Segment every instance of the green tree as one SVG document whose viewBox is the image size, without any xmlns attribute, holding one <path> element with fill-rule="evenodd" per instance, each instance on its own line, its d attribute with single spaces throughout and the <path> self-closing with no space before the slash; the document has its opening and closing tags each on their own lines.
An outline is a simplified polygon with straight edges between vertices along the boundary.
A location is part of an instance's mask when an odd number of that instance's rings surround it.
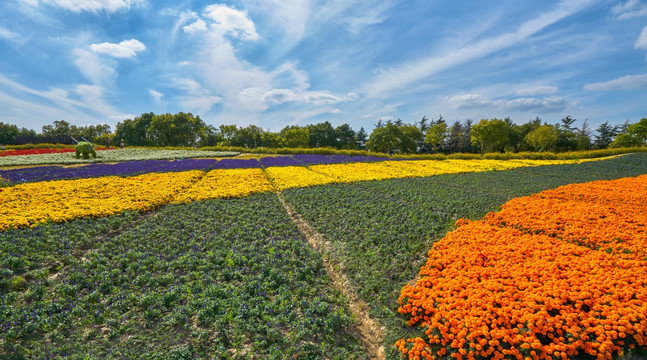
<svg viewBox="0 0 647 360">
<path fill-rule="evenodd" d="M 481 152 L 503 151 L 506 146 L 510 144 L 510 133 L 511 129 L 509 124 L 503 120 L 494 118 L 490 120 L 483 119 L 476 125 L 472 126 L 471 133 L 471 140 L 472 144 L 481 148 Z"/>
<path fill-rule="evenodd" d="M 595 146 L 600 149 L 607 148 L 613 140 L 617 133 L 616 128 L 609 125 L 607 121 L 599 126 L 597 130 L 598 135 L 595 136 Z"/>
<path fill-rule="evenodd" d="M 399 144 L 402 134 L 399 127 L 389 121 L 385 125 L 375 128 L 370 135 L 368 140 L 366 143 L 366 147 L 371 151 L 389 153 L 394 151 L 399 148 Z"/>
<path fill-rule="evenodd" d="M 303 128 L 296 126 L 288 126 L 281 130 L 281 136 L 283 140 L 284 145 L 291 148 L 304 148 L 308 147 L 310 140 L 310 132 L 308 128 Z"/>
<path fill-rule="evenodd" d="M 642 146 L 642 141 L 635 136 L 625 132 L 624 133 L 618 134 L 613 141 L 609 144 L 609 148 L 614 148 L 631 147 Z"/>
<path fill-rule="evenodd" d="M 640 121 L 634 124 L 630 125 L 627 129 L 628 133 L 633 136 L 640 140 L 642 144 L 646 144 L 647 142 L 647 118 L 642 118 Z"/>
<path fill-rule="evenodd" d="M 365 145 L 368 139 L 368 135 L 365 130 L 364 127 L 361 127 L 359 131 L 357 132 L 357 136 L 358 148 L 361 149 L 365 148 Z"/>
<path fill-rule="evenodd" d="M 334 129 L 335 138 L 335 142 L 336 148 L 341 149 L 357 149 L 358 146 L 356 132 L 347 124 L 343 124 Z"/>
<path fill-rule="evenodd" d="M 235 137 L 231 142 L 233 146 L 239 146 L 247 148 L 256 148 L 261 146 L 261 138 L 264 131 L 263 129 L 255 125 L 250 125 L 239 129 L 238 130 Z"/>
<path fill-rule="evenodd" d="M 223 141 L 223 137 L 219 132 L 217 128 L 212 125 L 208 125 L 203 129 L 203 133 L 200 141 L 199 146 L 216 146 Z"/>
<path fill-rule="evenodd" d="M 555 126 L 547 125 L 542 125 L 527 134 L 524 140 L 537 151 L 543 152 L 544 151 L 555 151 L 559 137 L 559 130 Z"/>
<path fill-rule="evenodd" d="M 313 124 L 306 127 L 309 131 L 310 136 L 309 145 L 311 148 L 328 147 L 335 147 L 336 145 L 335 141 L 336 135 L 333 126 L 327 121 L 323 123 Z"/>
<path fill-rule="evenodd" d="M 449 129 L 446 123 L 444 122 L 437 123 L 428 127 L 425 138 L 425 143 L 430 145 L 432 152 L 439 152 L 446 148 L 446 143 L 448 139 L 449 133 Z"/>
<path fill-rule="evenodd" d="M 45 136 L 52 136 L 50 137 L 59 136 L 71 136 L 70 123 L 64 120 L 58 120 L 54 121 L 53 125 L 46 125 L 42 127 L 41 134 Z"/>
<path fill-rule="evenodd" d="M 121 122 L 116 125 L 115 136 L 126 144 L 132 146 L 145 146 L 152 145 L 149 138 L 148 130 L 155 114 L 151 112 L 152 113 L 145 113 L 133 119 L 127 119 Z"/>
<path fill-rule="evenodd" d="M 279 134 L 272 132 L 268 131 L 261 133 L 261 145 L 262 147 L 271 148 L 278 148 L 284 146 L 283 144 L 283 140 Z"/>
<path fill-rule="evenodd" d="M 151 142 L 154 146 L 196 146 L 200 141 L 206 124 L 201 120 L 199 116 L 194 116 L 190 113 L 185 113 L 181 112 L 173 115 L 169 113 L 166 114 L 154 115 L 147 132 Z"/>
<path fill-rule="evenodd" d="M 398 150 L 402 153 L 416 153 L 418 149 L 418 140 L 422 137 L 422 133 L 418 127 L 414 125 L 404 124 L 399 126 L 401 135 L 400 136 Z"/>
<path fill-rule="evenodd" d="M 20 133 L 19 129 L 16 125 L 6 124 L 0 121 L 0 144 L 13 144 L 16 139 Z"/>
<path fill-rule="evenodd" d="M 221 141 L 223 141 L 222 145 L 229 146 L 233 146 L 233 143 L 237 140 L 235 140 L 237 136 L 238 128 L 236 125 L 220 125 L 219 130 L 220 133 L 223 140 Z"/>
</svg>

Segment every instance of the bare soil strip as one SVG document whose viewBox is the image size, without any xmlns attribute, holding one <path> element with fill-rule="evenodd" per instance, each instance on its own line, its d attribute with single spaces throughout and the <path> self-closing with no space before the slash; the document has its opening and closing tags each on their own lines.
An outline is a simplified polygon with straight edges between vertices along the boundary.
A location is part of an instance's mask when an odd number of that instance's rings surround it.
<svg viewBox="0 0 647 360">
<path fill-rule="evenodd" d="M 297 226 L 301 233 L 303 233 L 310 245 L 322 255 L 324 266 L 327 274 L 332 280 L 334 287 L 344 294 L 348 300 L 348 306 L 351 312 L 357 321 L 356 330 L 358 336 L 367 350 L 372 359 L 385 359 L 385 350 L 383 345 L 384 335 L 382 330 L 378 323 L 370 317 L 368 304 L 359 298 L 350 282 L 343 272 L 337 271 L 327 257 L 328 251 L 328 246 L 322 234 L 318 232 L 315 228 L 306 222 L 285 199 L 282 193 L 278 192 L 278 197 L 291 219 Z"/>
</svg>

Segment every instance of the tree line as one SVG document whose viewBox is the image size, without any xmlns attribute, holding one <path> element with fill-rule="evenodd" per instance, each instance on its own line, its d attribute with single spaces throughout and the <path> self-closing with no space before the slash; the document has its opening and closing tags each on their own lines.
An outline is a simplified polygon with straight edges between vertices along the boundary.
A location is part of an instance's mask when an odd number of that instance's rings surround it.
<svg viewBox="0 0 647 360">
<path fill-rule="evenodd" d="M 538 117 L 523 124 L 516 124 L 510 118 L 500 119 L 484 119 L 476 123 L 470 120 L 447 123 L 442 116 L 431 120 L 425 117 L 413 123 L 405 123 L 401 119 L 385 121 L 379 120 L 369 135 L 362 126 L 357 132 L 347 124 L 333 127 L 329 121 L 303 126 L 289 125 L 277 132 L 269 131 L 255 125 L 240 127 L 236 125 L 209 126 L 198 116 L 181 112 L 176 114 L 161 114 L 147 113 L 118 123 L 114 132 L 105 124 L 82 126 L 72 125 L 63 120 L 57 120 L 51 125 L 43 126 L 40 133 L 31 130 L 0 122 L 0 144 L 53 143 L 72 144 L 74 139 L 84 139 L 98 144 L 111 143 L 116 144 L 123 143 L 128 146 L 182 147 L 231 146 L 247 148 L 311 148 L 366 149 L 371 151 L 389 153 L 456 153 L 542 151 L 554 152 L 640 146 L 647 144 L 647 117 L 635 123 L 626 122 L 621 125 L 613 126 L 606 122 L 593 130 L 585 119 L 578 127 L 574 118 L 567 116 L 556 124 L 548 124 Z"/>
</svg>

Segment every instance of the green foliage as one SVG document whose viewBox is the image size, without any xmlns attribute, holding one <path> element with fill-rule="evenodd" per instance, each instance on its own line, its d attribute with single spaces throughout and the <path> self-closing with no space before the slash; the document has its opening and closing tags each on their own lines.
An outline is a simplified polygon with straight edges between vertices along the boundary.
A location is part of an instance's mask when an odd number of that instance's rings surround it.
<svg viewBox="0 0 647 360">
<path fill-rule="evenodd" d="M 472 144 L 481 148 L 481 152 L 503 151 L 506 146 L 510 144 L 511 126 L 506 121 L 494 118 L 490 120 L 483 119 L 477 124 L 472 127 L 471 132 L 471 140 Z"/>
<path fill-rule="evenodd" d="M 283 139 L 283 143 L 290 148 L 307 148 L 310 140 L 310 130 L 306 128 L 301 128 L 297 126 L 289 126 L 281 130 L 280 134 Z"/>
<path fill-rule="evenodd" d="M 627 130 L 629 134 L 640 140 L 642 144 L 647 144 L 647 118 L 643 118 L 638 122 L 629 126 Z"/>
<path fill-rule="evenodd" d="M 449 129 L 446 123 L 442 122 L 434 125 L 429 126 L 427 130 L 425 139 L 425 143 L 429 144 L 434 152 L 438 152 L 445 147 L 447 138 L 449 134 Z"/>
<path fill-rule="evenodd" d="M 549 125 L 542 125 L 528 133 L 525 138 L 525 141 L 530 145 L 537 151 L 541 152 L 548 151 L 555 151 L 556 149 L 560 134 L 558 129 L 553 126 Z"/>
<path fill-rule="evenodd" d="M 96 158 L 96 153 L 94 149 L 94 144 L 87 142 L 82 141 L 78 143 L 75 147 L 75 156 L 78 160 L 82 154 L 84 160 L 85 159 L 89 159 L 89 155 L 92 155 L 93 158 Z"/>
<path fill-rule="evenodd" d="M 96 358 L 163 359 L 304 358 L 367 359 L 358 339 L 350 333 L 352 320 L 345 306 L 346 299 L 334 289 L 326 275 L 320 255 L 310 247 L 290 219 L 274 194 L 267 193 L 236 200 L 216 200 L 169 206 L 151 216 L 130 214 L 93 220 L 88 219 L 0 233 L 0 257 L 5 259 L 9 256 L 24 260 L 9 267 L 2 262 L 2 281 L 20 276 L 28 283 L 18 291 L 7 286 L 0 291 L 0 359 L 9 354 L 30 358 L 34 354 L 46 354 L 50 358 L 81 358 L 89 354 Z"/>
<path fill-rule="evenodd" d="M 395 123 L 388 121 L 385 125 L 377 128 L 372 132 L 365 146 L 371 151 L 385 153 L 393 153 L 397 152 L 404 153 L 415 153 L 417 150 L 417 141 L 422 137 L 422 133 L 415 125 L 402 124 L 401 121 Z"/>
</svg>

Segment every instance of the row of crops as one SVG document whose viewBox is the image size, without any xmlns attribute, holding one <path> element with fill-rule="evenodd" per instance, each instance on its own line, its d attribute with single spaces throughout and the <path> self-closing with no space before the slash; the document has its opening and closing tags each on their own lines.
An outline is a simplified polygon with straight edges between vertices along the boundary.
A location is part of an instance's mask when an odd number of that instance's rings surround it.
<svg viewBox="0 0 647 360">
<path fill-rule="evenodd" d="M 384 348 L 388 359 L 400 359 L 404 348 L 412 357 L 433 344 L 421 326 L 408 326 L 413 314 L 398 315 L 398 297 L 425 264 L 433 243 L 445 236 L 459 218 L 479 219 L 511 199 L 567 184 L 647 174 L 647 154 L 636 154 L 603 161 L 545 166 L 518 165 L 498 168 L 489 163 L 481 168 L 464 161 L 459 174 L 443 173 L 434 162 L 417 162 L 414 168 L 409 161 L 231 169 L 199 170 L 120 177 L 108 176 L 86 179 L 29 183 L 2 188 L 2 201 L 15 189 L 27 188 L 39 193 L 28 206 L 76 214 L 31 228 L 7 229 L 0 234 L 0 358 L 135 358 L 158 359 L 225 358 L 367 358 L 345 298 L 331 284 L 323 267 L 322 256 L 346 275 L 359 297 L 369 305 L 371 315 L 385 330 Z M 266 191 L 283 190 L 283 196 L 328 242 L 320 254 L 312 249 L 290 219 L 275 195 Z M 172 203 L 155 212 L 139 213 L 124 207 L 117 211 L 106 211 L 106 205 L 127 202 L 114 194 L 127 195 L 151 205 L 133 210 L 145 210 Z M 239 196 L 251 194 L 257 185 L 261 192 L 239 199 L 213 199 L 232 196 L 221 189 L 237 189 Z M 99 199 L 92 204 L 89 190 L 86 201 L 66 200 L 78 197 L 84 189 L 92 189 Z M 613 244 L 611 252 L 625 255 L 625 250 L 635 252 L 635 247 L 624 241 L 622 250 Z M 643 265 L 633 268 L 635 277 L 646 278 Z M 58 194 L 55 202 L 39 205 L 49 194 Z M 19 213 L 13 202 L 3 205 Z M 315 172 L 317 166 L 331 168 Z"/>
<path fill-rule="evenodd" d="M 217 169 L 206 172 L 201 170 L 151 173 L 134 176 L 104 176 L 67 180 L 20 183 L 14 186 L 2 188 L 0 200 L 0 229 L 34 226 L 47 221 L 60 222 L 87 216 L 100 217 L 128 210 L 147 211 L 169 203 L 186 202 L 215 198 L 229 198 L 245 196 L 255 193 L 297 187 L 362 181 L 425 176 L 453 173 L 509 169 L 521 167 L 565 163 L 573 163 L 573 161 L 541 160 L 423 160 L 419 161 L 385 161 L 369 163 L 353 163 L 304 166 L 273 166 L 265 168 Z M 37 167 L 20 170 L 23 174 L 50 174 Z M 179 162 L 190 166 L 203 166 L 202 161 L 193 159 Z M 127 171 L 134 168 L 129 164 L 118 168 Z M 167 161 L 164 166 L 174 166 L 177 161 Z M 250 159 L 241 161 L 257 161 Z"/>
</svg>

